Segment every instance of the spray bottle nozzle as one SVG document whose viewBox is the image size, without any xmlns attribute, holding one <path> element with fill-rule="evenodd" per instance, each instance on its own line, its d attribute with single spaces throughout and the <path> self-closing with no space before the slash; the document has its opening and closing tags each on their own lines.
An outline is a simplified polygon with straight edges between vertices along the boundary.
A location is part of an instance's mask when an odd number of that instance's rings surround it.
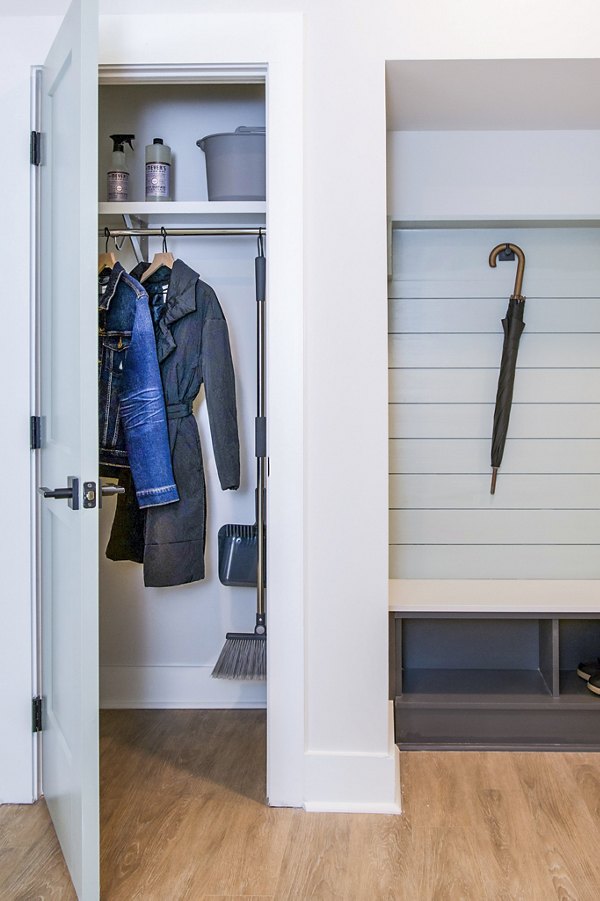
<svg viewBox="0 0 600 901">
<path fill-rule="evenodd" d="M 128 144 L 131 148 L 133 150 L 132 140 L 136 138 L 134 134 L 113 134 L 109 136 L 113 142 L 113 152 L 124 152 L 124 145 Z"/>
</svg>

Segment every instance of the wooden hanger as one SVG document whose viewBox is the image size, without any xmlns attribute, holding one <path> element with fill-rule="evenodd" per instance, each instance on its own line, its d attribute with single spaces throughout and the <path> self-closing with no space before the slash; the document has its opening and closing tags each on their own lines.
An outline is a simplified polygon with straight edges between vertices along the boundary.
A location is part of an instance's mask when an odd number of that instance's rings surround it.
<svg viewBox="0 0 600 901">
<path fill-rule="evenodd" d="M 105 226 L 104 232 L 106 240 L 105 251 L 104 253 L 100 253 L 98 259 L 98 275 L 106 268 L 112 269 L 117 261 L 114 253 L 108 251 L 108 243 L 110 236 L 110 230 Z"/>
<path fill-rule="evenodd" d="M 167 233 L 164 227 L 161 227 L 161 233 L 163 241 L 162 248 L 162 252 L 155 253 L 152 261 L 150 265 L 143 274 L 140 279 L 140 283 L 144 282 L 162 266 L 172 269 L 175 259 L 172 253 L 168 252 L 166 243 Z"/>
</svg>

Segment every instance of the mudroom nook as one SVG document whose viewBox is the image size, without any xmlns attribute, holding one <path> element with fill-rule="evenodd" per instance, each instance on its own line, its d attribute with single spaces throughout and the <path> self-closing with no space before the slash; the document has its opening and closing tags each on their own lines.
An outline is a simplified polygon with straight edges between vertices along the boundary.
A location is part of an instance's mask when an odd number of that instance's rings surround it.
<svg viewBox="0 0 600 901">
<path fill-rule="evenodd" d="M 586 97 L 580 87 L 596 79 L 597 60 L 517 60 L 389 61 L 387 71 L 390 246 L 389 316 L 390 444 L 390 606 L 392 695 L 395 699 L 396 738 L 401 748 L 600 748 L 600 708 L 576 671 L 580 660 L 595 659 L 600 635 L 600 417 L 600 276 L 599 187 L 595 175 L 600 133 L 593 89 Z M 505 242 L 524 249 L 525 328 L 520 339 L 505 452 L 494 495 L 490 491 L 490 451 L 502 342 L 502 323 L 518 266 L 514 256 L 490 268 L 489 251 Z"/>
</svg>

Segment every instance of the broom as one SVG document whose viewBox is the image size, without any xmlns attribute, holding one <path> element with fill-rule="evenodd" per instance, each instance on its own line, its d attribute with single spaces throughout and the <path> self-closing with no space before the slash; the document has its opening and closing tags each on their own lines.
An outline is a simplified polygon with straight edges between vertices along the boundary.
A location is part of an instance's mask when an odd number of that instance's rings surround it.
<svg viewBox="0 0 600 901">
<path fill-rule="evenodd" d="M 265 560 L 265 474 L 266 452 L 265 385 L 265 341 L 264 337 L 266 264 L 264 253 L 262 233 L 259 229 L 258 246 L 259 255 L 255 259 L 255 270 L 257 313 L 257 416 L 255 422 L 255 453 L 257 461 L 256 516 L 257 554 L 256 561 L 257 612 L 254 631 L 250 633 L 226 632 L 226 641 L 212 673 L 214 678 L 245 680 L 265 680 L 266 674 Z M 230 526 L 234 529 L 248 529 L 248 527 Z"/>
</svg>

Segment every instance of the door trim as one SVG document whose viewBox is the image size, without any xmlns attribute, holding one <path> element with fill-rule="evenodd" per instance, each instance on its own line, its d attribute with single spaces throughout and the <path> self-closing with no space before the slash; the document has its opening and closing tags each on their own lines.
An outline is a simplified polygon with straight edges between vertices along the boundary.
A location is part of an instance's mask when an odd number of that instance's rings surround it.
<svg viewBox="0 0 600 901">
<path fill-rule="evenodd" d="M 303 407 L 303 239 L 302 128 L 303 119 L 302 16 L 277 17 L 278 27 L 271 38 L 259 23 L 261 49 L 255 53 L 262 63 L 256 61 L 202 64 L 99 64 L 100 85 L 124 83 L 265 83 L 267 122 L 267 227 L 269 235 L 268 291 L 272 301 L 267 307 L 267 351 L 269 371 L 269 446 L 272 464 L 269 479 L 269 520 L 272 526 L 266 541 L 276 539 L 276 552 L 270 553 L 269 582 L 271 604 L 269 620 L 267 706 L 267 794 L 271 806 L 302 806 L 304 799 L 304 770 L 305 718 L 303 544 L 304 525 L 303 490 L 304 440 Z M 254 48 L 256 34 L 246 34 L 248 46 Z M 222 52 L 225 59 L 227 52 L 220 43 L 214 52 Z M 169 55 L 169 46 L 162 46 L 161 55 Z M 143 51 L 152 54 L 151 46 Z"/>
</svg>

